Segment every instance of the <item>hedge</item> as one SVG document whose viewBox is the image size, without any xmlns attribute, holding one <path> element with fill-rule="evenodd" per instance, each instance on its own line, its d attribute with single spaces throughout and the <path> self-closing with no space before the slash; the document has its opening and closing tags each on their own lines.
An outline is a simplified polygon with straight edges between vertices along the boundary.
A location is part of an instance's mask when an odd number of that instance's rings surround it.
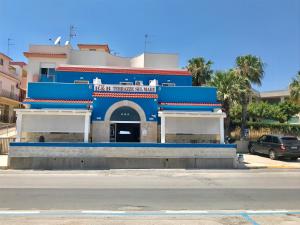
<svg viewBox="0 0 300 225">
<path fill-rule="evenodd" d="M 264 128 L 268 128 L 274 131 L 280 132 L 281 133 L 293 135 L 300 136 L 300 124 L 293 124 L 279 123 L 275 123 L 257 122 L 248 122 L 247 125 L 249 128 L 258 130 L 259 129 Z M 236 123 L 236 122 L 232 124 L 236 127 L 241 125 L 241 123 Z"/>
</svg>

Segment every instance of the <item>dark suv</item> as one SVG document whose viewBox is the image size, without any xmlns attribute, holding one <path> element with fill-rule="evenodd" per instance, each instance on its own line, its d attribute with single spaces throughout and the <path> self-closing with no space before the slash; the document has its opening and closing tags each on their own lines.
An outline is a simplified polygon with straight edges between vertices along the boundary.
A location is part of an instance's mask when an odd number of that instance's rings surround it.
<svg viewBox="0 0 300 225">
<path fill-rule="evenodd" d="M 250 153 L 252 154 L 259 153 L 269 155 L 270 158 L 274 160 L 280 158 L 280 157 L 289 158 L 293 160 L 297 160 L 298 157 L 300 157 L 300 142 L 297 138 L 297 137 L 290 136 L 270 135 L 263 135 L 256 141 L 250 142 L 248 148 Z"/>
</svg>

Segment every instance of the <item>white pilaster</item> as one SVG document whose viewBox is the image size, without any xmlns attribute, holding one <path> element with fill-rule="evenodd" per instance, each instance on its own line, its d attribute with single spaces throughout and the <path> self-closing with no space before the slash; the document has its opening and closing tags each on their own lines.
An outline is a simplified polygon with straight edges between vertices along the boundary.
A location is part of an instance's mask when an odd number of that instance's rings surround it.
<svg viewBox="0 0 300 225">
<path fill-rule="evenodd" d="M 165 127 L 166 125 L 165 121 L 165 117 L 163 114 L 161 117 L 161 143 L 165 143 Z"/>
<path fill-rule="evenodd" d="M 20 142 L 22 137 L 21 138 L 22 132 L 22 113 L 18 113 L 20 114 L 17 114 L 16 129 L 16 142 Z"/>
<path fill-rule="evenodd" d="M 84 134 L 84 142 L 87 143 L 89 142 L 89 138 L 90 124 L 90 115 L 88 114 L 85 115 L 85 119 Z"/>
<path fill-rule="evenodd" d="M 220 129 L 220 133 L 219 131 L 220 137 L 220 143 L 223 144 L 224 144 L 224 119 L 221 115 L 219 122 L 220 120 L 220 127 L 219 125 Z"/>
</svg>

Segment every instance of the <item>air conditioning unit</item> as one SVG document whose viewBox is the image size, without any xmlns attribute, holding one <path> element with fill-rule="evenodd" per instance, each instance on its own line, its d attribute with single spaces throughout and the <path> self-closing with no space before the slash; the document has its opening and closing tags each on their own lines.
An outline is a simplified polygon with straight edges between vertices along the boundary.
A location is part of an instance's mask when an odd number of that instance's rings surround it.
<svg viewBox="0 0 300 225">
<path fill-rule="evenodd" d="M 135 81 L 135 85 L 139 86 L 143 86 L 143 81 Z"/>
</svg>

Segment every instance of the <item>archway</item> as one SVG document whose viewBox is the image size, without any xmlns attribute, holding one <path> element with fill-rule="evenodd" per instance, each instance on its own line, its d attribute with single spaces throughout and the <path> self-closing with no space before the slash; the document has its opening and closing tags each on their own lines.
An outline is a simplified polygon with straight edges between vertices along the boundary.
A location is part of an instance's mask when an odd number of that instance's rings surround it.
<svg viewBox="0 0 300 225">
<path fill-rule="evenodd" d="M 125 100 L 125 101 L 118 102 L 111 106 L 107 112 L 105 116 L 105 121 L 109 121 L 110 125 L 110 142 L 140 142 L 141 138 L 141 122 L 144 122 L 146 119 L 145 114 L 143 110 L 140 106 L 133 102 Z"/>
</svg>

